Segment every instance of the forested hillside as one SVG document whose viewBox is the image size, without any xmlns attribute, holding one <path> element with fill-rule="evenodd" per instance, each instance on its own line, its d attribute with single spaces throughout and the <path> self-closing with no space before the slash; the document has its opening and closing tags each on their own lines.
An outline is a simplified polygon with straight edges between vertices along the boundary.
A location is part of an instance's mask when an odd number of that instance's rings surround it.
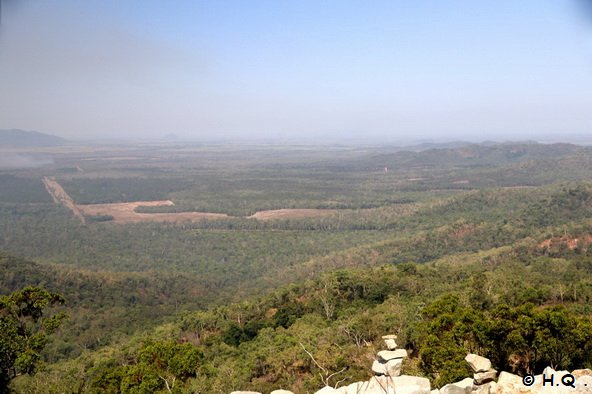
<svg viewBox="0 0 592 394">
<path fill-rule="evenodd" d="M 14 129 L 8 130 L 0 130 L 0 147 L 23 148 L 46 147 L 64 145 L 67 141 L 60 137 L 54 135 L 33 131 L 29 131 Z"/>
<path fill-rule="evenodd" d="M 165 392 L 174 380 L 177 392 L 228 392 L 241 388 L 266 392 L 282 387 L 298 393 L 315 392 L 330 374 L 340 371 L 329 383 L 366 379 L 382 335 L 394 332 L 411 355 L 404 365 L 406 371 L 429 377 L 434 388 L 468 375 L 462 358 L 470 351 L 490 358 L 498 370 L 537 372 L 549 364 L 564 369 L 592 367 L 592 246 L 592 149 L 566 144 L 547 145 L 523 143 L 471 145 L 415 152 L 385 147 L 350 148 L 189 146 L 72 148 L 53 152 L 53 163 L 42 168 L 0 171 L 0 294 L 9 294 L 27 286 L 37 286 L 62 295 L 66 303 L 51 310 L 68 315 L 43 349 L 46 370 L 13 379 L 10 387 L 17 392 Z M 102 216 L 88 216 L 85 225 L 48 193 L 41 179 L 53 176 L 78 207 L 97 203 Z M 135 208 L 129 222 L 113 220 L 109 210 L 123 209 L 117 204 L 170 200 L 168 204 Z M 177 212 L 223 213 L 226 217 L 174 220 Z"/>
<path fill-rule="evenodd" d="M 426 264 L 410 263 L 334 271 L 316 279 L 280 288 L 266 296 L 195 312 L 184 312 L 172 322 L 127 343 L 101 352 L 87 352 L 72 362 L 59 363 L 46 372 L 18 383 L 24 391 L 44 381 L 58 382 L 60 376 L 70 373 L 72 382 L 56 385 L 56 392 L 67 387 L 93 392 L 119 392 L 121 388 L 153 391 L 164 389 L 164 384 L 155 377 L 164 375 L 177 379 L 179 388 L 188 392 L 228 392 L 240 388 L 266 391 L 288 386 L 296 392 L 312 392 L 323 385 L 321 371 L 303 350 L 301 344 L 312 353 L 319 364 L 332 373 L 344 369 L 332 382 L 366 380 L 374 355 L 381 347 L 381 336 L 386 332 L 397 332 L 399 340 L 413 356 L 404 366 L 404 372 L 426 375 L 437 388 L 468 375 L 464 359 L 467 352 L 476 352 L 490 358 L 496 369 L 522 373 L 539 372 L 549 364 L 561 369 L 592 367 L 592 308 L 592 268 L 589 249 L 582 243 L 578 249 L 567 246 L 572 240 L 592 231 L 592 226 L 577 228 L 578 234 L 560 234 L 549 242 L 529 238 L 504 247 L 473 253 L 454 254 Z M 189 363 L 177 371 L 170 366 L 181 361 Z M 74 379 L 85 376 L 82 382 Z"/>
</svg>

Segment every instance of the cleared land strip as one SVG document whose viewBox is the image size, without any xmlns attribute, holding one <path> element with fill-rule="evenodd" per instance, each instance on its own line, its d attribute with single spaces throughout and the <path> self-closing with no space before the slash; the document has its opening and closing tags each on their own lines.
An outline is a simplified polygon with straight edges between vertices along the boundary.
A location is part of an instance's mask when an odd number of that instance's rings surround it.
<svg viewBox="0 0 592 394">
<path fill-rule="evenodd" d="M 107 215 L 113 217 L 114 222 L 128 223 L 152 221 L 177 222 L 190 220 L 194 221 L 231 218 L 227 215 L 218 213 L 198 212 L 157 213 L 139 213 L 134 210 L 140 206 L 171 206 L 175 204 L 169 200 L 163 200 L 161 201 L 140 201 L 124 203 L 91 204 L 85 205 L 78 205 L 78 208 L 85 214 L 91 216 L 96 216 Z"/>
<path fill-rule="evenodd" d="M 134 211 L 141 206 L 171 206 L 175 204 L 169 200 L 163 200 L 161 201 L 142 201 L 123 203 L 91 204 L 87 205 L 78 205 L 78 207 L 85 215 L 92 216 L 98 216 L 107 215 L 112 217 L 114 222 L 127 223 L 153 221 L 180 222 L 189 220 L 193 221 L 238 218 L 238 216 L 231 216 L 226 214 L 205 212 L 150 213 L 141 213 Z M 331 209 L 280 209 L 278 210 L 269 210 L 257 212 L 246 218 L 260 220 L 287 219 L 294 219 L 326 216 L 337 212 L 337 210 Z"/>
<path fill-rule="evenodd" d="M 144 213 L 136 212 L 136 208 L 142 206 L 146 207 L 163 206 L 174 206 L 173 202 L 169 200 L 149 201 L 140 201 L 121 203 L 89 204 L 83 204 L 77 205 L 57 181 L 54 177 L 44 177 L 43 181 L 48 192 L 56 204 L 61 204 L 68 208 L 80 220 L 82 224 L 86 224 L 85 216 L 111 216 L 113 222 L 126 223 L 132 223 L 153 221 L 164 222 L 175 222 L 209 220 L 239 218 L 220 213 L 202 212 L 151 213 Z M 339 212 L 335 209 L 278 209 L 261 211 L 247 217 L 251 219 L 261 220 L 286 219 L 296 219 L 326 216 Z"/>
<path fill-rule="evenodd" d="M 77 206 L 72 198 L 70 197 L 56 180 L 54 177 L 43 177 L 43 182 L 46 189 L 56 204 L 62 204 L 67 208 L 71 210 L 75 217 L 79 219 L 84 226 L 86 221 L 84 216 Z"/>
<path fill-rule="evenodd" d="M 270 210 L 260 211 L 248 217 L 249 218 L 260 220 L 285 219 L 289 219 L 308 218 L 325 216 L 333 214 L 339 211 L 336 209 L 279 209 L 277 210 Z"/>
</svg>

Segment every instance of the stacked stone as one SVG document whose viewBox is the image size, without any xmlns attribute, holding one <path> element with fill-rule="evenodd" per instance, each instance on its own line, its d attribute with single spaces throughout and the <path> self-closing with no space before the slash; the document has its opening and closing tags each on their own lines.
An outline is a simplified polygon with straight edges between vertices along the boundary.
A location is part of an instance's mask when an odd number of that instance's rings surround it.
<svg viewBox="0 0 592 394">
<path fill-rule="evenodd" d="M 376 376 L 384 376 L 395 377 L 400 376 L 403 358 L 407 357 L 407 353 L 405 349 L 397 349 L 396 339 L 396 335 L 387 335 L 382 337 L 388 350 L 385 350 L 378 352 L 377 356 L 372 365 L 372 370 Z"/>
<path fill-rule="evenodd" d="M 476 386 L 481 386 L 486 384 L 495 380 L 497 376 L 497 372 L 494 368 L 493 370 L 490 360 L 486 358 L 479 356 L 475 354 L 468 354 L 465 359 L 472 369 L 474 373 L 473 377 L 473 381 Z"/>
<path fill-rule="evenodd" d="M 474 373 L 473 377 L 475 385 L 479 386 L 495 380 L 497 375 L 497 371 L 491 368 L 491 363 L 489 359 L 479 356 L 475 354 L 468 354 L 465 359 L 472 369 Z"/>
<path fill-rule="evenodd" d="M 492 392 L 496 392 L 496 384 L 495 380 L 497 376 L 497 371 L 493 369 L 489 359 L 473 354 L 468 354 L 465 359 L 472 369 L 474 373 L 473 378 L 474 387 L 472 391 L 481 394 L 489 394 Z"/>
<path fill-rule="evenodd" d="M 397 338 L 397 336 L 392 334 L 390 335 L 381 336 L 384 341 L 387 348 L 387 349 L 391 351 L 396 350 L 397 346 L 396 342 L 395 341 Z"/>
<path fill-rule="evenodd" d="M 491 362 L 486 358 L 473 354 L 468 354 L 465 359 L 472 369 L 474 373 L 473 378 L 466 378 L 461 381 L 449 384 L 446 385 L 438 390 L 432 390 L 432 394 L 492 394 L 497 393 L 497 386 L 495 380 L 497 373 L 494 369 L 491 368 Z"/>
<path fill-rule="evenodd" d="M 337 389 L 327 386 L 316 392 L 315 394 L 476 394 L 537 394 L 542 393 L 565 394 L 592 394 L 592 370 L 588 369 L 575 370 L 570 374 L 568 371 L 556 371 L 549 367 L 544 370 L 543 374 L 534 376 L 533 385 L 529 386 L 525 385 L 522 377 L 506 372 L 501 372 L 496 383 L 495 379 L 497 374 L 489 360 L 474 354 L 468 354 L 465 359 L 474 372 L 473 378 L 469 377 L 458 382 L 448 384 L 441 388 L 430 391 L 430 381 L 426 378 L 400 375 L 400 363 L 407 355 L 404 349 L 397 349 L 394 334 L 383 337 L 389 350 L 378 352 L 376 363 L 382 365 L 379 373 L 373 366 L 373 371 L 378 375 L 368 381 L 356 382 Z M 567 386 L 559 385 L 562 379 L 567 373 L 572 377 L 573 386 Z M 543 386 L 544 377 L 554 380 L 555 385 L 551 387 Z M 262 394 L 254 391 L 235 391 L 230 394 Z M 275 390 L 270 394 L 294 394 L 289 390 Z M 388 362 L 398 359 L 398 369 Z"/>
</svg>

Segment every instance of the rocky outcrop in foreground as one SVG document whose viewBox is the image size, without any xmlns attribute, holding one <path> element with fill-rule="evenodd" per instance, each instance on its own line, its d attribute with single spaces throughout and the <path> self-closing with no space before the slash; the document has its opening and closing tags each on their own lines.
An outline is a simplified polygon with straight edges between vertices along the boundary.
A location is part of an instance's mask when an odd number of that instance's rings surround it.
<svg viewBox="0 0 592 394">
<path fill-rule="evenodd" d="M 376 376 L 367 381 L 353 383 L 347 386 L 336 388 L 326 386 L 314 394 L 537 394 L 541 393 L 558 394 L 592 394 L 592 370 L 588 369 L 575 370 L 571 372 L 565 371 L 556 371 L 548 367 L 539 375 L 530 375 L 523 377 L 506 372 L 501 372 L 498 376 L 489 359 L 473 354 L 468 354 L 465 359 L 474 372 L 473 377 L 468 377 L 458 382 L 448 384 L 439 389 L 432 390 L 428 378 L 404 375 L 400 374 L 403 360 L 407 355 L 406 349 L 397 349 L 395 334 L 382 337 L 388 350 L 379 351 L 372 366 L 372 370 Z M 284 390 L 275 390 L 270 394 L 295 394 L 290 391 Z M 230 394 L 263 394 L 257 392 L 245 391 L 236 391 Z"/>
</svg>

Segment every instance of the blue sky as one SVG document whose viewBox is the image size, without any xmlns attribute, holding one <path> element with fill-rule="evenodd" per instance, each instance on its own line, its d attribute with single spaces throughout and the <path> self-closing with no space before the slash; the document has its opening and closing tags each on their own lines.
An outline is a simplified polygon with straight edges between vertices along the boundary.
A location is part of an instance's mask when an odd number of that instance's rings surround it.
<svg viewBox="0 0 592 394">
<path fill-rule="evenodd" d="M 156 138 L 172 133 L 187 139 L 272 139 L 406 141 L 424 139 L 528 139 L 551 140 L 592 135 L 592 19 L 586 19 L 577 0 L 516 0 L 477 1 L 473 0 L 377 1 L 97 1 L 5 1 L 0 36 L 0 128 L 20 128 L 47 131 L 70 138 Z"/>
</svg>

